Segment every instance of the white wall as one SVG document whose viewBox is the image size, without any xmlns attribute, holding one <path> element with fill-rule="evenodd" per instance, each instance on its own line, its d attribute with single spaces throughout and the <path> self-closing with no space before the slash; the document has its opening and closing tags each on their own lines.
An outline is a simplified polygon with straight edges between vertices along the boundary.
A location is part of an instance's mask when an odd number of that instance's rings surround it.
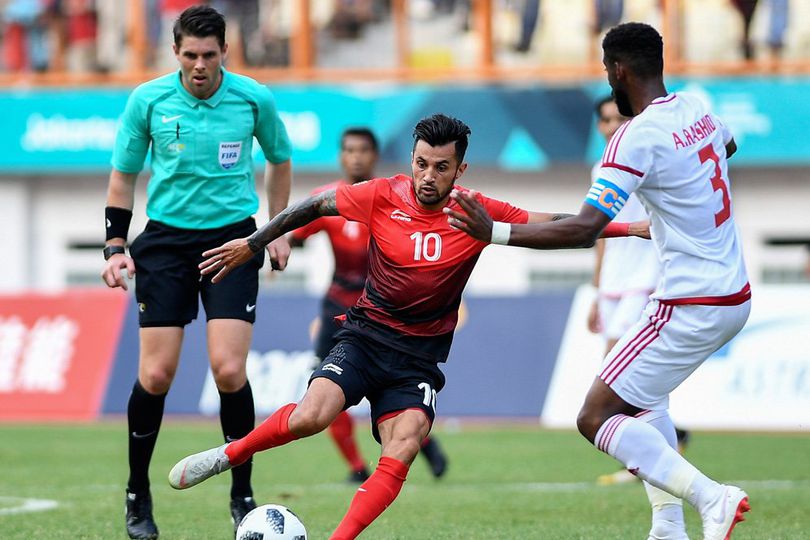
<svg viewBox="0 0 810 540">
<path fill-rule="evenodd" d="M 70 244 L 103 244 L 103 212 L 106 190 L 106 177 L 97 175 L 84 177 L 61 176 L 18 178 L 0 176 L 0 249 L 4 260 L 0 268 L 0 291 L 14 291 L 26 288 L 51 290 L 61 288 L 81 277 L 85 282 L 101 285 L 99 274 L 103 264 L 100 249 L 70 250 Z M 774 248 L 763 246 L 763 239 L 774 236 L 810 236 L 810 213 L 806 209 L 806 201 L 810 199 L 810 172 L 806 169 L 738 169 L 731 172 L 735 216 L 742 231 L 750 275 L 756 284 L 765 265 L 799 268 L 805 263 L 806 251 L 799 247 Z M 467 170 L 463 184 L 530 210 L 576 213 L 587 189 L 589 171 L 583 166 L 557 167 L 538 175 L 518 175 L 486 170 Z M 469 290 L 478 293 L 521 293 L 529 289 L 531 271 L 590 272 L 593 256 L 590 250 L 536 251 L 510 247 L 492 246 L 486 249 L 470 281 Z M 331 255 L 325 239 L 313 238 L 304 250 L 295 252 L 290 264 L 290 278 L 295 273 L 313 293 L 323 290 L 329 279 L 332 267 Z M 337 173 L 296 174 L 292 200 L 303 198 L 316 186 L 333 180 Z M 130 240 L 144 227 L 145 177 L 139 181 Z M 266 211 L 263 205 L 258 220 L 259 224 L 266 222 Z M 380 170 L 381 174 L 391 174 L 396 170 L 389 167 Z"/>
</svg>

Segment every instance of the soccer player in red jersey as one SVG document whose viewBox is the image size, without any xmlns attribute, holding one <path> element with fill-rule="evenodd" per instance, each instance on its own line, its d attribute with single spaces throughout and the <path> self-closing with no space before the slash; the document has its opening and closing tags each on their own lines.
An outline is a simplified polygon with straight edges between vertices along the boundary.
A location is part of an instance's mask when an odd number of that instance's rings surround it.
<svg viewBox="0 0 810 540">
<path fill-rule="evenodd" d="M 341 316 L 359 300 L 363 292 L 368 269 L 368 253 L 369 231 L 365 225 L 339 216 L 323 216 L 288 234 L 290 243 L 294 247 L 300 247 L 312 235 L 323 232 L 328 236 L 333 253 L 335 264 L 332 281 L 322 301 L 321 314 L 315 325 L 315 355 L 319 365 L 337 343 L 335 335 L 338 329 L 334 322 L 335 317 Z M 314 189 L 311 195 L 316 196 L 325 191 L 370 180 L 374 177 L 374 171 L 378 158 L 378 142 L 373 132 L 365 127 L 348 128 L 342 133 L 340 143 L 340 164 L 344 174 L 344 179 Z M 329 427 L 329 435 L 350 467 L 349 481 L 362 482 L 368 479 L 369 474 L 354 436 L 354 423 L 348 411 L 341 411 Z M 447 469 L 447 459 L 437 441 L 429 435 L 423 442 L 420 453 L 427 459 L 432 474 L 439 479 Z"/>
<path fill-rule="evenodd" d="M 362 297 L 346 314 L 336 345 L 310 379 L 310 386 L 301 401 L 283 406 L 243 439 L 187 457 L 176 464 L 169 474 L 170 485 L 178 489 L 187 488 L 249 459 L 254 453 L 323 431 L 341 411 L 367 397 L 370 401 L 373 434 L 383 447 L 377 469 L 359 488 L 347 512 L 330 539 L 339 540 L 354 539 L 395 500 L 433 422 L 437 396 L 446 381 L 438 365 L 447 359 L 463 290 L 482 250 L 489 244 L 450 227 L 442 208 L 459 208 L 450 192 L 467 190 L 454 184 L 468 167 L 464 160 L 470 130 L 462 121 L 438 114 L 421 120 L 415 127 L 411 167 L 413 176 L 399 175 L 351 185 L 345 184 L 292 205 L 250 237 L 233 240 L 202 255 L 208 258 L 199 266 L 203 275 L 213 274 L 216 283 L 275 238 L 323 216 L 339 216 L 365 224 L 370 230 L 368 275 Z M 475 199 L 500 222 L 523 224 L 559 220 L 568 215 L 529 212 L 474 192 Z M 616 223 L 605 234 L 647 234 L 647 227 Z"/>
</svg>

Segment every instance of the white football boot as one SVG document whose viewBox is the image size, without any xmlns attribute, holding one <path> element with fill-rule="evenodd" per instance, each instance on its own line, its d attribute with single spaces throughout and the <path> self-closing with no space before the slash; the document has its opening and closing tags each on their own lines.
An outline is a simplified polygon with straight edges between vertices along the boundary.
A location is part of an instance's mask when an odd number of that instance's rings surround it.
<svg viewBox="0 0 810 540">
<path fill-rule="evenodd" d="M 193 486 L 215 475 L 232 468 L 228 457 L 225 453 L 225 448 L 230 443 L 226 443 L 221 446 L 185 457 L 174 466 L 169 473 L 169 484 L 176 489 L 185 489 Z"/>
<path fill-rule="evenodd" d="M 703 523 L 704 540 L 726 540 L 730 539 L 732 531 L 736 524 L 745 520 L 744 513 L 750 510 L 748 495 L 742 490 L 734 486 L 722 486 L 721 496 L 700 511 Z"/>
</svg>

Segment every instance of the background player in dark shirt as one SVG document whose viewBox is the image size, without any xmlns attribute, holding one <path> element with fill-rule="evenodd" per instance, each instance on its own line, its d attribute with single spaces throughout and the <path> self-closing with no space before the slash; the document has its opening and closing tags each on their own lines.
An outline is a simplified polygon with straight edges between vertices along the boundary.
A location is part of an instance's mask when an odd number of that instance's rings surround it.
<svg viewBox="0 0 810 540">
<path fill-rule="evenodd" d="M 287 235 L 292 247 L 302 247 L 307 238 L 320 232 L 327 233 L 333 254 L 335 265 L 332 281 L 323 299 L 320 316 L 313 322 L 315 351 L 318 364 L 326 357 L 337 342 L 335 335 L 338 329 L 333 319 L 342 315 L 358 301 L 362 295 L 368 270 L 368 253 L 369 231 L 365 225 L 339 216 L 323 216 Z M 313 196 L 345 184 L 354 184 L 371 180 L 378 160 L 378 142 L 373 132 L 364 126 L 345 129 L 340 138 L 340 165 L 344 175 L 343 179 L 317 188 L 312 192 Z M 354 423 L 351 415 L 346 411 L 342 411 L 329 426 L 329 435 L 350 467 L 349 481 L 364 482 L 369 476 L 365 462 L 360 453 L 354 434 Z M 447 469 L 447 459 L 435 438 L 428 436 L 423 442 L 420 453 L 427 459 L 432 474 L 439 479 Z"/>
<path fill-rule="evenodd" d="M 285 405 L 243 439 L 184 458 L 168 474 L 171 486 L 184 490 L 249 458 L 254 453 L 318 433 L 327 427 L 341 411 L 367 397 L 371 403 L 372 431 L 383 447 L 377 469 L 358 490 L 349 509 L 331 538 L 335 540 L 354 539 L 395 500 L 435 416 L 436 398 L 445 381 L 438 364 L 447 359 L 463 290 L 481 252 L 488 244 L 451 227 L 442 211 L 445 206 L 458 207 L 450 196 L 452 190 L 467 190 L 454 184 L 468 166 L 463 160 L 470 130 L 462 121 L 439 114 L 421 120 L 415 127 L 411 177 L 401 175 L 342 186 L 294 204 L 250 237 L 237 239 L 202 254 L 209 258 L 200 265 L 203 275 L 216 274 L 212 280 L 220 281 L 230 270 L 248 260 L 268 242 L 319 217 L 339 215 L 368 225 L 370 233 L 368 278 L 361 299 L 348 312 L 334 348 L 311 378 L 309 388 L 300 403 Z M 511 223 L 546 222 L 565 216 L 543 213 L 532 213 L 475 193 L 476 199 L 498 220 Z M 613 228 L 628 231 L 627 224 Z"/>
</svg>

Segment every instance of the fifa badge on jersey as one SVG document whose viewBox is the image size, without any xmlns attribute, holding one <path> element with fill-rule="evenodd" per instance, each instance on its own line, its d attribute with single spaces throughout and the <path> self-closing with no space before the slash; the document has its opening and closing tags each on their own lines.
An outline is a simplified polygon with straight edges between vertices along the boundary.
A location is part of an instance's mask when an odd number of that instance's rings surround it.
<svg viewBox="0 0 810 540">
<path fill-rule="evenodd" d="M 238 162 L 241 153 L 242 143 L 241 141 L 239 142 L 220 142 L 218 155 L 219 159 L 219 164 L 225 169 L 229 169 Z"/>
</svg>

